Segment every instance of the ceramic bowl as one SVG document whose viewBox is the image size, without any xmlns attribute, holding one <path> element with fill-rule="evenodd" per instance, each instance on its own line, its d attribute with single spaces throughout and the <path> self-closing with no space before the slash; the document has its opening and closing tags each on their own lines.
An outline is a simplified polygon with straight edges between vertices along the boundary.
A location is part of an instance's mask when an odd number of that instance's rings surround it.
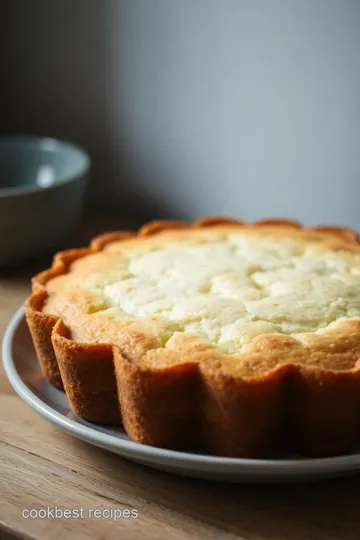
<svg viewBox="0 0 360 540">
<path fill-rule="evenodd" d="M 90 159 L 85 151 L 69 143 L 53 139 L 28 136 L 15 136 L 13 137 L 0 137 L 0 266 L 13 263 L 61 248 L 64 242 L 81 218 L 90 163 Z"/>
</svg>

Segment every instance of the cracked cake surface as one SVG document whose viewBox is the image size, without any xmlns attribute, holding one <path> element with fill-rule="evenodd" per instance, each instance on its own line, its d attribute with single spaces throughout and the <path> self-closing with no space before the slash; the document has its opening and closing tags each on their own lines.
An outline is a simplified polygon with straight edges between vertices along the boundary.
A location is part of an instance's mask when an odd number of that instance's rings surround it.
<svg viewBox="0 0 360 540">
<path fill-rule="evenodd" d="M 216 358 L 224 368 L 245 376 L 265 371 L 276 364 L 289 361 L 289 353 L 294 361 L 338 369 L 348 369 L 354 365 L 354 359 L 342 350 L 336 355 L 336 338 L 345 333 L 360 331 L 360 252 L 345 245 L 330 236 L 294 230 L 283 231 L 267 227 L 241 228 L 229 225 L 201 229 L 168 231 L 140 239 L 131 239 L 111 243 L 101 252 L 88 255 L 74 262 L 68 273 L 51 279 L 46 285 L 49 296 L 43 309 L 44 313 L 60 316 L 69 328 L 74 341 L 84 341 L 123 344 L 129 332 L 142 334 L 142 348 L 141 361 L 160 366 L 172 361 L 174 352 L 187 350 L 184 360 L 190 356 L 211 355 L 211 362 Z M 258 356 L 265 348 L 272 352 L 272 357 L 251 359 L 251 355 Z M 304 354 L 303 348 L 309 346 L 319 350 L 317 355 Z M 334 353 L 325 357 L 319 353 L 327 348 Z M 281 342 L 286 346 L 286 358 L 281 349 Z"/>
<path fill-rule="evenodd" d="M 347 451 L 360 436 L 360 245 L 357 232 L 341 227 L 322 227 L 306 228 L 293 221 L 267 220 L 251 224 L 220 218 L 204 218 L 192 224 L 177 222 L 152 222 L 135 233 L 107 233 L 93 240 L 89 248 L 76 249 L 56 254 L 52 267 L 32 278 L 32 294 L 26 302 L 26 317 L 43 374 L 52 383 L 65 390 L 72 410 L 88 421 L 109 424 L 122 424 L 132 440 L 155 446 L 180 449 L 199 448 L 217 455 L 245 457 L 266 456 L 275 449 L 284 448 L 306 455 L 325 456 Z"/>
</svg>

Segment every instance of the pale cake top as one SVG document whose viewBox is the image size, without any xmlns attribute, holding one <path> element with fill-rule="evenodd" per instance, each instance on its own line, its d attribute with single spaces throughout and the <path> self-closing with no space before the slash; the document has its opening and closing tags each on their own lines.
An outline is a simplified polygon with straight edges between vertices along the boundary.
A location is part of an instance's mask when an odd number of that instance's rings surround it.
<svg viewBox="0 0 360 540">
<path fill-rule="evenodd" d="M 294 358 L 298 362 L 340 369 L 354 366 L 354 356 L 336 354 L 344 336 L 350 335 L 360 343 L 360 251 L 358 246 L 348 244 L 335 235 L 281 227 L 241 227 L 229 224 L 197 229 L 173 230 L 111 243 L 100 252 L 84 256 L 73 263 L 68 272 L 45 283 L 48 297 L 42 312 L 61 317 L 70 330 L 72 339 L 76 341 L 118 344 L 126 349 L 130 338 L 132 350 L 152 361 L 165 363 L 182 354 L 183 361 L 204 357 L 216 359 L 248 374 Z M 321 352 L 310 355 L 304 350 L 309 347 Z M 270 351 L 266 359 L 261 357 L 261 351 Z"/>
</svg>

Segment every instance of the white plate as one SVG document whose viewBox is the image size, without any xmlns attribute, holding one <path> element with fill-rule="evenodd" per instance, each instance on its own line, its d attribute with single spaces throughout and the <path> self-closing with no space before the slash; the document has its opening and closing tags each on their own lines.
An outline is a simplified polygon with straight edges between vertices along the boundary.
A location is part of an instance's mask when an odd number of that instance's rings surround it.
<svg viewBox="0 0 360 540">
<path fill-rule="evenodd" d="M 153 447 L 132 442 L 123 429 L 96 425 L 83 421 L 71 411 L 65 393 L 51 385 L 42 377 L 24 316 L 24 309 L 20 308 L 15 314 L 6 331 L 3 343 L 3 360 L 6 373 L 14 389 L 20 397 L 38 413 L 62 429 L 78 438 L 137 462 L 151 467 L 182 475 L 231 482 L 260 483 L 306 481 L 360 472 L 360 453 L 323 459 L 289 458 L 280 456 L 276 459 L 247 459 L 216 457 L 199 453 L 182 452 Z"/>
</svg>

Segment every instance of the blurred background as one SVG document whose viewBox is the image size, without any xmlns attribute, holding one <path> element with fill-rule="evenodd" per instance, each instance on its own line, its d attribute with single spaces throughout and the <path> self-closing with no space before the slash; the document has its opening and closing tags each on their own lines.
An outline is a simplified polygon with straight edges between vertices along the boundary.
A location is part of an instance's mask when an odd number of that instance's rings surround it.
<svg viewBox="0 0 360 540">
<path fill-rule="evenodd" d="M 360 2 L 356 0 L 175 0 L 13 0 L 0 2 L 1 133 L 31 133 L 67 139 L 84 147 L 92 157 L 92 173 L 88 196 L 90 204 L 138 215 L 140 220 L 166 216 L 189 219 L 206 214 L 230 215 L 249 220 L 272 216 L 297 218 L 308 224 L 339 223 L 360 229 L 359 201 L 360 187 Z"/>
</svg>

